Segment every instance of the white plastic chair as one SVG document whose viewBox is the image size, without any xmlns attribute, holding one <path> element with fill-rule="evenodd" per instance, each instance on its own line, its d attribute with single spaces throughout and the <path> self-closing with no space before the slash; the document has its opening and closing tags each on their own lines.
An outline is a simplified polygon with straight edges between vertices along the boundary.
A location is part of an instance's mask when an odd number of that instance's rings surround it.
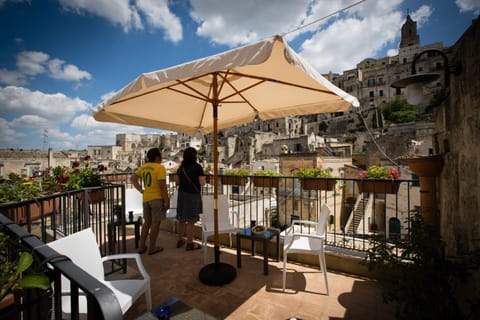
<svg viewBox="0 0 480 320">
<path fill-rule="evenodd" d="M 127 217 L 126 216 L 126 221 L 128 221 L 128 213 L 133 210 L 133 221 L 137 221 L 139 217 L 143 217 L 143 197 L 141 193 L 137 190 L 133 188 L 130 188 L 125 190 L 125 206 Z"/>
<path fill-rule="evenodd" d="M 147 310 L 152 310 L 150 278 L 144 267 L 139 254 L 135 253 L 118 254 L 101 257 L 98 245 L 95 236 L 91 228 L 88 228 L 68 236 L 49 243 L 47 245 L 61 254 L 69 257 L 72 262 L 110 288 L 114 293 L 119 303 L 124 314 L 142 294 L 145 294 Z M 137 264 L 137 268 L 143 279 L 133 279 L 106 281 L 103 263 L 114 259 L 135 259 Z M 71 309 L 70 302 L 70 281 L 66 278 L 62 276 L 62 308 L 63 312 L 69 314 Z M 79 294 L 79 313 L 83 314 L 87 314 L 87 301 L 85 295 Z"/>
<path fill-rule="evenodd" d="M 292 224 L 285 232 L 283 254 L 283 291 L 285 291 L 286 279 L 286 271 L 287 257 L 288 253 L 301 253 L 318 255 L 321 269 L 324 274 L 327 295 L 329 295 L 329 289 L 328 285 L 327 272 L 324 249 L 326 234 L 326 222 L 330 212 L 328 205 L 324 204 L 321 210 L 318 222 L 303 220 L 296 220 L 292 221 Z"/>
<path fill-rule="evenodd" d="M 169 197 L 170 203 L 169 209 L 166 212 L 166 219 L 171 221 L 172 223 L 172 232 L 176 232 L 177 212 L 177 206 L 178 192 L 178 188 L 176 188 L 172 195 Z"/>
<path fill-rule="evenodd" d="M 239 222 L 237 213 L 229 210 L 228 197 L 227 195 L 218 195 L 218 234 L 229 233 L 230 247 L 232 247 L 232 233 L 237 233 Z M 214 235 L 213 195 L 202 195 L 203 207 L 203 212 L 200 216 L 200 221 L 202 229 L 202 244 L 204 252 L 204 263 L 207 264 L 207 241 L 209 236 Z M 229 216 L 231 212 L 233 219 Z"/>
</svg>

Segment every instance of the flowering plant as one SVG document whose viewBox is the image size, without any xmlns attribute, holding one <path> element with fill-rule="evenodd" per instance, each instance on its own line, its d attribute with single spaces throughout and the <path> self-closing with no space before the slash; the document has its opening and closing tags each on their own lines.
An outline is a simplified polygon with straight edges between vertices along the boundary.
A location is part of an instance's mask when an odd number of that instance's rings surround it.
<svg viewBox="0 0 480 320">
<path fill-rule="evenodd" d="M 389 179 L 393 180 L 396 179 L 400 179 L 400 173 L 398 169 L 394 167 L 387 168 L 387 167 L 373 165 L 368 168 L 368 170 L 363 170 L 359 172 L 359 178 L 364 179 Z"/>
<path fill-rule="evenodd" d="M 327 169 L 317 168 L 300 168 L 295 172 L 293 173 L 293 177 L 294 176 L 302 178 L 334 178 L 331 173 L 331 171 Z"/>
</svg>

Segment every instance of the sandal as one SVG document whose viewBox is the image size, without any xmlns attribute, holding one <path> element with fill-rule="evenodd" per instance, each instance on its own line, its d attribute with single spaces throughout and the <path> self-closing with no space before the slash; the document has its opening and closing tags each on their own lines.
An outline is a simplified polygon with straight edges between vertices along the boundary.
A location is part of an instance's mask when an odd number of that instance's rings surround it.
<svg viewBox="0 0 480 320">
<path fill-rule="evenodd" d="M 187 243 L 186 247 L 186 251 L 190 251 L 200 249 L 203 247 L 200 244 L 196 243 Z"/>
<path fill-rule="evenodd" d="M 185 240 L 181 239 L 182 240 L 178 240 L 177 243 L 176 247 L 179 248 L 180 248 L 185 244 Z"/>
<path fill-rule="evenodd" d="M 144 249 L 140 249 L 136 252 L 138 252 L 138 254 L 142 254 L 146 252 L 147 251 L 147 247 L 142 248 Z"/>
<path fill-rule="evenodd" d="M 155 247 L 155 248 L 147 253 L 150 255 L 152 255 L 159 252 L 163 251 L 163 248 L 161 247 Z"/>
</svg>

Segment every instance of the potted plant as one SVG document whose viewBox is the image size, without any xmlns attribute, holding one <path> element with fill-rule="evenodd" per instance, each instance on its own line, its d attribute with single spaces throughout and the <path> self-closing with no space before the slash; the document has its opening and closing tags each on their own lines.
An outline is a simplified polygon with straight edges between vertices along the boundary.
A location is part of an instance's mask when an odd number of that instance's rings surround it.
<svg viewBox="0 0 480 320">
<path fill-rule="evenodd" d="M 254 176 L 252 177 L 254 185 L 258 187 L 266 187 L 270 188 L 271 187 L 278 188 L 280 179 L 278 178 L 280 175 L 279 173 L 271 170 L 259 170 L 255 172 L 254 171 Z"/>
<path fill-rule="evenodd" d="M 222 184 L 227 185 L 245 185 L 246 183 L 246 177 L 250 174 L 250 170 L 240 169 L 232 169 L 228 170 L 225 170 L 222 176 L 221 177 Z"/>
<path fill-rule="evenodd" d="M 323 190 L 332 191 L 336 183 L 335 177 L 331 174 L 330 170 L 319 168 L 299 168 L 293 175 L 296 177 L 301 178 L 302 189 L 307 190 Z"/>
<path fill-rule="evenodd" d="M 63 171 L 63 176 L 65 180 L 64 190 L 66 191 L 81 190 L 79 189 L 98 187 L 102 185 L 102 178 L 98 172 L 106 170 L 106 169 L 103 165 L 99 165 L 95 171 L 89 165 L 88 160 L 91 158 L 87 155 L 84 159 L 84 168 L 80 167 L 80 163 L 77 161 L 72 164 L 72 169 L 70 169 Z M 104 190 L 88 190 L 89 201 L 92 203 L 103 201 L 105 198 Z M 84 194 L 79 192 L 76 196 L 79 200 L 83 200 Z"/>
<path fill-rule="evenodd" d="M 357 185 L 360 192 L 377 193 L 384 193 L 395 194 L 398 192 L 400 183 L 399 178 L 400 180 L 400 173 L 397 168 L 393 167 L 388 168 L 382 166 L 372 165 L 367 170 L 363 170 L 359 172 L 359 178 L 362 179 L 357 181 Z"/>
<path fill-rule="evenodd" d="M 40 197 L 42 194 L 42 188 L 37 180 L 25 179 L 14 173 L 10 173 L 7 180 L 3 181 L 0 185 L 0 205 L 4 204 L 8 204 L 12 202 L 19 202 Z M 22 224 L 27 222 L 27 206 L 30 213 L 30 217 L 33 221 L 40 217 L 40 202 L 36 202 L 14 208 L 8 207 L 4 209 L 7 216 L 9 216 L 15 223 Z M 44 211 L 49 211 L 46 207 Z"/>
<path fill-rule="evenodd" d="M 4 225 L 0 225 L 0 307 L 1 313 L 6 312 L 4 310 L 15 303 L 15 293 L 23 289 L 32 288 L 36 288 L 45 290 L 49 288 L 50 284 L 49 278 L 44 273 L 30 272 L 29 271 L 34 261 L 31 253 L 24 251 L 17 255 L 13 255 L 8 249 L 8 244 L 9 240 L 3 229 Z M 18 256 L 13 261 L 12 256 Z"/>
</svg>

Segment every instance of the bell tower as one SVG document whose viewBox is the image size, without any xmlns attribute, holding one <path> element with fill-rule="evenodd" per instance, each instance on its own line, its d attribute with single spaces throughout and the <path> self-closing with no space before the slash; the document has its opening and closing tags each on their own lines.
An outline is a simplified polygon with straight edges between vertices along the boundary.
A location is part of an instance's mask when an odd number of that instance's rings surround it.
<svg viewBox="0 0 480 320">
<path fill-rule="evenodd" d="M 402 48 L 415 45 L 419 45 L 419 37 L 417 33 L 417 23 L 411 19 L 410 15 L 407 12 L 407 15 L 406 20 L 401 29 L 401 37 L 400 48 Z"/>
</svg>

